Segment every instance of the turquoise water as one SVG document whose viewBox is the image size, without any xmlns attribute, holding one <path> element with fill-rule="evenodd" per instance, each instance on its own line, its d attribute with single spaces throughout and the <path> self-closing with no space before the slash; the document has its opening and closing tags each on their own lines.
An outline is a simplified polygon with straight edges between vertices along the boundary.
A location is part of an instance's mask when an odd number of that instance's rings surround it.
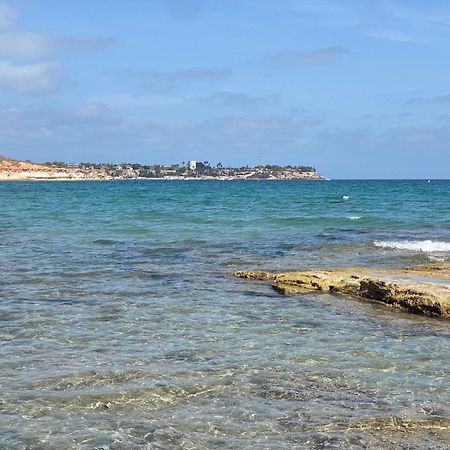
<svg viewBox="0 0 450 450">
<path fill-rule="evenodd" d="M 446 448 L 450 435 L 449 322 L 420 317 L 359 301 L 322 294 L 286 298 L 271 290 L 270 284 L 232 278 L 232 271 L 244 269 L 290 270 L 314 267 L 361 266 L 396 267 L 450 259 L 450 181 L 211 182 L 205 181 L 129 181 L 125 182 L 12 182 L 0 184 L 0 388 L 0 448 L 47 449 L 195 449 L 214 448 L 259 449 Z"/>
</svg>

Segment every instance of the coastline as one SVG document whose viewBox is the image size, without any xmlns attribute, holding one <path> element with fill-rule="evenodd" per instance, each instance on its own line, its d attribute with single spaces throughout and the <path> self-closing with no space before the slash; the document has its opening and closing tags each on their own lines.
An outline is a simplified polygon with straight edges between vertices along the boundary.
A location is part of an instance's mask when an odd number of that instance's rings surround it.
<svg viewBox="0 0 450 450">
<path fill-rule="evenodd" d="M 89 170 L 74 168 L 67 168 L 51 167 L 26 161 L 18 161 L 0 156 L 0 181 L 72 181 L 94 181 L 108 179 L 108 175 L 103 172 L 95 170 Z"/>
<path fill-rule="evenodd" d="M 219 165 L 215 167 L 202 163 L 195 164 L 195 168 L 177 165 L 172 166 L 132 164 L 110 164 L 103 163 L 93 164 L 89 163 L 69 164 L 62 162 L 47 163 L 43 164 L 26 161 L 14 160 L 0 155 L 0 181 L 94 181 L 117 180 L 211 180 L 223 181 L 236 180 L 326 180 L 315 168 L 308 166 L 265 166 L 233 168 L 224 168 Z"/>
<path fill-rule="evenodd" d="M 129 177 L 120 177 L 98 176 L 80 177 L 76 176 L 68 177 L 56 177 L 52 176 L 44 177 L 4 177 L 0 173 L 0 182 L 37 181 L 83 181 L 87 182 L 92 181 L 140 181 L 144 180 L 149 181 L 248 181 L 252 182 L 267 181 L 330 181 L 330 178 L 320 177 L 276 178 L 262 178 L 228 177 L 210 177 L 206 176 L 198 177 Z"/>
</svg>

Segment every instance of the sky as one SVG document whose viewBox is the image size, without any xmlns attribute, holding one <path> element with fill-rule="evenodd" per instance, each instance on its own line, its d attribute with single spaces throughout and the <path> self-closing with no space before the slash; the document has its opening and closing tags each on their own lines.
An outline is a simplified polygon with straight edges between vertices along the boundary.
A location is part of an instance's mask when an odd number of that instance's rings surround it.
<svg viewBox="0 0 450 450">
<path fill-rule="evenodd" d="M 66 0 L 0 0 L 0 155 L 35 161 L 177 163 L 194 160 L 229 166 L 258 165 L 261 156 L 263 164 L 311 165 L 330 178 L 450 178 L 450 2 L 442 0 L 376 0 Z"/>
</svg>

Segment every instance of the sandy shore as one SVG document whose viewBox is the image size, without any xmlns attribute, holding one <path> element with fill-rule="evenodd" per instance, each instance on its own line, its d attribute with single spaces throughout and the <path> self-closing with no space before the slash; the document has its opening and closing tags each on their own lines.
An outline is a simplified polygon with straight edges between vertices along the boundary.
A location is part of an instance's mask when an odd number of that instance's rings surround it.
<svg viewBox="0 0 450 450">
<path fill-rule="evenodd" d="M 90 176 L 88 175 L 86 176 L 78 174 L 66 174 L 60 175 L 46 174 L 42 176 L 37 176 L 25 174 L 26 175 L 16 175 L 14 174 L 10 176 L 2 174 L 0 174 L 0 182 L 5 181 L 5 182 L 12 181 L 93 181 L 108 180 L 111 178 L 103 177 Z"/>
</svg>

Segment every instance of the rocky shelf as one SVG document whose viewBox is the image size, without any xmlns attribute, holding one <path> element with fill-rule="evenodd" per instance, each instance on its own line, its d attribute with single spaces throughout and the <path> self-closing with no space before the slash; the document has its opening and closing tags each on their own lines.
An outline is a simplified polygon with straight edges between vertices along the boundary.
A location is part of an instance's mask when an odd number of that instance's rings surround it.
<svg viewBox="0 0 450 450">
<path fill-rule="evenodd" d="M 378 302 L 419 314 L 446 319 L 450 319 L 450 265 L 432 265 L 420 267 L 401 269 L 390 269 L 344 268 L 325 270 L 314 270 L 280 273 L 274 273 L 262 271 L 240 271 L 233 273 L 236 277 L 259 280 L 271 280 L 274 289 L 286 295 L 299 295 L 318 291 L 354 297 Z"/>
</svg>

